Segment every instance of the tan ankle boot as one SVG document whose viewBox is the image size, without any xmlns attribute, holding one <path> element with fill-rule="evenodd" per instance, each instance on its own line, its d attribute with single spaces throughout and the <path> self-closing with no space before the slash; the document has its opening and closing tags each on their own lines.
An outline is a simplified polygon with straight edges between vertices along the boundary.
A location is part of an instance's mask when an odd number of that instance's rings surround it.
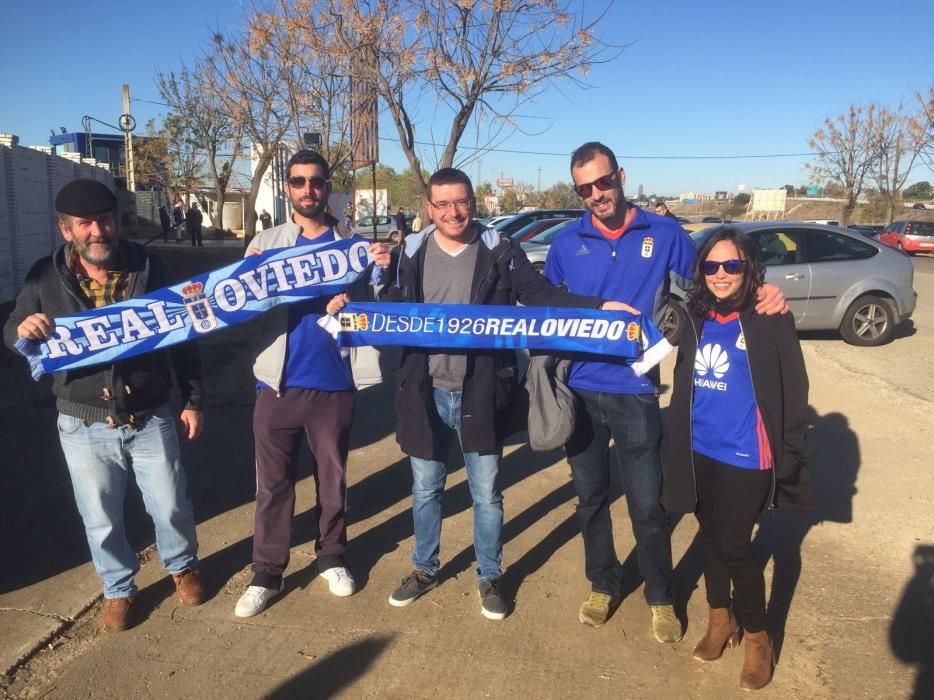
<svg viewBox="0 0 934 700">
<path fill-rule="evenodd" d="M 773 643 L 766 630 L 759 632 L 745 632 L 744 639 L 746 645 L 744 662 L 741 674 L 740 687 L 745 690 L 757 690 L 768 684 L 772 676 L 774 657 Z"/>
<path fill-rule="evenodd" d="M 719 659 L 727 645 L 734 649 L 739 643 L 738 625 L 729 608 L 709 608 L 708 625 L 707 632 L 694 649 L 693 655 L 695 659 L 706 662 Z"/>
</svg>

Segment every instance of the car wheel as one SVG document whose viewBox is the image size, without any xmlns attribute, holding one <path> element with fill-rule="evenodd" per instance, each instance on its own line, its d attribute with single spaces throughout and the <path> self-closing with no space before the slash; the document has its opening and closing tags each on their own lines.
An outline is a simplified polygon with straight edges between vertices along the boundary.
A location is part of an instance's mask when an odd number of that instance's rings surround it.
<svg viewBox="0 0 934 700">
<path fill-rule="evenodd" d="M 882 345 L 890 341 L 894 333 L 895 327 L 895 313 L 890 301 L 873 295 L 865 295 L 858 298 L 853 302 L 844 315 L 840 330 L 841 335 L 846 342 L 853 345 L 866 347 Z"/>
<path fill-rule="evenodd" d="M 913 256 L 915 254 L 911 251 L 909 251 L 905 250 L 901 241 L 898 241 L 896 245 L 897 249 L 901 252 L 904 253 L 909 256 Z"/>
</svg>

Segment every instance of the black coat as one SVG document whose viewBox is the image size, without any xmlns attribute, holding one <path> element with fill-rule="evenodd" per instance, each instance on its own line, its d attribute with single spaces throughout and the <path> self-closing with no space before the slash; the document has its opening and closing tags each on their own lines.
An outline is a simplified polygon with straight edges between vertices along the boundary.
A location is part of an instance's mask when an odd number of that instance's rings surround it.
<svg viewBox="0 0 934 700">
<path fill-rule="evenodd" d="M 803 357 L 791 314 L 761 315 L 750 308 L 740 313 L 740 321 L 745 341 L 755 397 L 766 430 L 773 459 L 773 485 L 765 507 L 776 506 L 799 509 L 813 509 L 815 502 L 809 470 L 806 464 L 808 416 L 808 379 Z M 691 430 L 691 413 L 693 397 L 694 363 L 698 342 L 699 325 L 679 305 L 672 305 L 679 317 L 678 333 L 679 341 L 672 396 L 661 454 L 664 479 L 663 484 L 662 503 L 669 512 L 694 512 L 697 498 L 694 478 Z"/>
<path fill-rule="evenodd" d="M 166 349 L 150 352 L 109 364 L 102 364 L 54 373 L 52 387 L 60 411 L 88 420 L 99 422 L 109 415 L 118 423 L 126 423 L 131 414 L 146 413 L 168 400 L 173 383 L 173 370 L 184 408 L 200 409 L 202 400 L 202 368 L 197 342 L 192 341 Z M 42 311 L 51 318 L 78 313 L 91 308 L 74 274 L 66 265 L 69 245 L 61 245 L 50 256 L 37 261 L 28 274 L 23 288 L 17 297 L 15 306 L 4 328 L 4 342 L 12 350 L 17 339 L 17 326 L 29 315 Z M 128 274 L 127 299 L 170 285 L 173 281 L 163 260 L 138 243 L 119 240 L 120 255 Z"/>
<path fill-rule="evenodd" d="M 467 351 L 467 364 L 462 396 L 461 425 L 463 451 L 494 455 L 500 450 L 507 433 L 508 417 L 519 388 L 515 351 L 490 349 Z M 492 248 L 481 238 L 470 294 L 471 304 L 494 305 L 514 305 L 520 300 L 524 305 L 595 308 L 601 305 L 602 299 L 572 294 L 556 287 L 534 269 L 517 243 L 501 241 Z M 406 347 L 396 378 L 396 440 L 407 455 L 428 459 L 433 457 L 434 431 L 442 429 L 434 405 L 432 384 L 428 368 L 428 349 Z M 423 277 L 428 231 L 408 237 L 396 265 L 397 277 L 381 296 L 382 301 L 424 302 Z"/>
</svg>

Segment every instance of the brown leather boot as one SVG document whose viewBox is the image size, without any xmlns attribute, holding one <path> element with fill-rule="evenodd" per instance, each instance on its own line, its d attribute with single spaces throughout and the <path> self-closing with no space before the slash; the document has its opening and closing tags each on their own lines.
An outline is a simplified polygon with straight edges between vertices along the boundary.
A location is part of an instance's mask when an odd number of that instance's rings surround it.
<svg viewBox="0 0 934 700">
<path fill-rule="evenodd" d="M 739 631 L 737 623 L 729 608 L 709 608 L 708 625 L 707 632 L 694 649 L 693 655 L 695 659 L 705 662 L 713 661 L 720 658 L 727 645 L 734 649 L 739 643 Z"/>
<path fill-rule="evenodd" d="M 757 690 L 768 684 L 771 680 L 774 662 L 774 655 L 773 644 L 766 630 L 759 632 L 745 632 L 744 639 L 746 645 L 745 657 L 740 680 L 740 687 L 745 690 Z"/>
<path fill-rule="evenodd" d="M 194 606 L 202 604 L 206 599 L 206 593 L 204 585 L 197 569 L 186 569 L 177 574 L 173 574 L 172 578 L 175 584 L 178 598 L 184 605 Z"/>
<path fill-rule="evenodd" d="M 133 626 L 135 619 L 133 606 L 134 602 L 134 598 L 130 597 L 121 597 L 123 598 L 104 599 L 102 614 L 102 621 L 104 629 L 108 632 L 116 632 L 123 631 Z"/>
</svg>

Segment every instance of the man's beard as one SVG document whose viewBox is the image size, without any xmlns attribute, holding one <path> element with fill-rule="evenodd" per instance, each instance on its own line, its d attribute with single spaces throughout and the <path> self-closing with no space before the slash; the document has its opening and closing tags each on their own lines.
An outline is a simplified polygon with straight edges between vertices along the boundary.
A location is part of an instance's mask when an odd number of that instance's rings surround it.
<svg viewBox="0 0 934 700">
<path fill-rule="evenodd" d="M 83 260 L 93 265 L 99 266 L 103 266 L 110 262 L 112 262 L 115 256 L 116 244 L 114 241 L 108 242 L 95 242 L 95 250 L 104 252 L 92 252 L 91 244 L 83 245 L 76 240 L 72 240 L 72 247 Z"/>
<path fill-rule="evenodd" d="M 326 207 L 326 200 L 319 200 L 316 204 L 303 205 L 300 200 L 292 200 L 293 211 L 306 218 L 314 219 L 320 216 L 324 211 Z"/>
</svg>

